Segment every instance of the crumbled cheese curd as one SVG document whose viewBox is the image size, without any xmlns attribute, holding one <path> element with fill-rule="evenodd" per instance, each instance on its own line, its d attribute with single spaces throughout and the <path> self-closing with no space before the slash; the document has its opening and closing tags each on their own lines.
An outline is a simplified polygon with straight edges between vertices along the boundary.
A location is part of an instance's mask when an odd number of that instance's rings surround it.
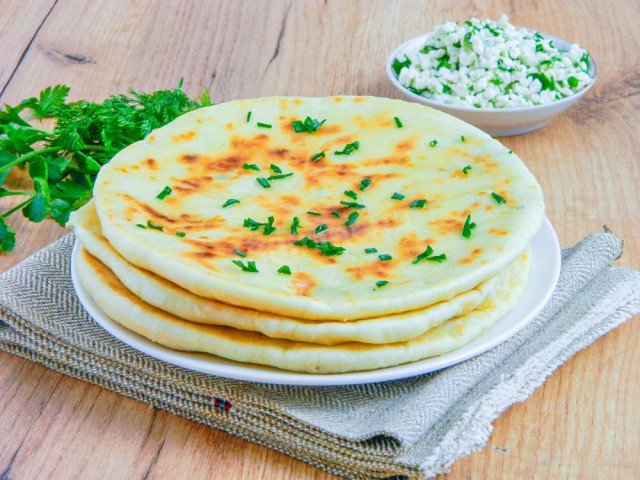
<svg viewBox="0 0 640 480">
<path fill-rule="evenodd" d="M 505 15 L 498 21 L 472 19 L 461 25 L 452 22 L 448 22 L 438 26 L 428 35 L 423 43 L 399 54 L 394 60 L 393 67 L 400 83 L 412 92 L 429 99 L 452 105 L 481 108 L 505 108 L 548 104 L 571 95 L 587 87 L 592 81 L 589 71 L 590 57 L 585 50 L 574 44 L 566 51 L 553 46 L 553 40 L 545 38 L 539 33 L 511 25 Z"/>
</svg>

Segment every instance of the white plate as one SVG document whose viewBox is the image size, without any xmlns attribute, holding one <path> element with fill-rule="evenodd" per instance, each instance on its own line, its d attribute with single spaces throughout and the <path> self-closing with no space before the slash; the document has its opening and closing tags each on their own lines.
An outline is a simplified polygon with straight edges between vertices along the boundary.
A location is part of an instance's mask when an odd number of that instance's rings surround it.
<svg viewBox="0 0 640 480">
<path fill-rule="evenodd" d="M 506 340 L 530 322 L 550 298 L 558 280 L 560 269 L 560 249 L 556 233 L 546 218 L 541 230 L 532 240 L 532 265 L 524 296 L 514 310 L 475 340 L 457 350 L 440 356 L 393 367 L 369 371 L 338 374 L 313 374 L 290 372 L 274 368 L 231 361 L 213 355 L 176 351 L 157 344 L 125 328 L 113 320 L 96 305 L 78 280 L 75 261 L 79 251 L 79 242 L 75 244 L 72 256 L 72 281 L 79 300 L 96 322 L 115 337 L 133 348 L 163 361 L 198 372 L 240 380 L 276 384 L 327 386 L 369 383 L 394 380 L 431 372 L 450 366 L 480 354 Z"/>
</svg>

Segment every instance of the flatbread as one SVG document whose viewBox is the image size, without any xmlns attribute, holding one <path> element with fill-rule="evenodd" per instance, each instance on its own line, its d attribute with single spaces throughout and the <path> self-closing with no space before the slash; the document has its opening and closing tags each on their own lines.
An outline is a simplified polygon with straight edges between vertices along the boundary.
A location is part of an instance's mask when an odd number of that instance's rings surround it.
<svg viewBox="0 0 640 480">
<path fill-rule="evenodd" d="M 205 325 L 186 321 L 143 302 L 126 288 L 109 269 L 82 249 L 74 261 L 81 283 L 98 306 L 114 320 L 129 329 L 159 344 L 177 350 L 209 353 L 233 360 L 275 367 L 287 370 L 314 373 L 332 373 L 375 369 L 392 366 L 446 353 L 461 347 L 478 336 L 511 310 L 524 291 L 527 275 L 520 271 L 516 272 L 494 300 L 488 301 L 470 313 L 453 319 L 413 340 L 382 345 L 371 345 L 353 342 L 330 346 L 270 338 L 259 333 L 218 326 Z M 522 264 L 528 267 L 529 261 Z"/>
<path fill-rule="evenodd" d="M 102 235 L 94 204 L 90 203 L 72 213 L 69 224 L 85 249 L 108 267 L 129 290 L 145 302 L 183 319 L 199 323 L 218 325 L 259 332 L 270 337 L 329 345 L 351 341 L 378 344 L 405 341 L 421 335 L 430 329 L 454 317 L 471 311 L 484 301 L 495 297 L 496 293 L 513 274 L 510 270 L 524 271 L 521 258 L 517 260 L 506 271 L 471 290 L 458 295 L 451 300 L 440 302 L 432 306 L 394 315 L 347 322 L 302 320 L 238 307 L 198 296 L 157 275 L 139 268 L 128 262 L 117 253 Z"/>
<path fill-rule="evenodd" d="M 238 306 L 296 318 L 328 320 L 357 319 L 408 311 L 449 299 L 500 273 L 522 253 L 543 222 L 544 204 L 539 184 L 515 154 L 476 128 L 436 110 L 404 101 L 365 97 L 291 98 L 274 97 L 230 102 L 190 112 L 120 152 L 99 172 L 94 191 L 96 206 L 104 234 L 112 246 L 131 263 L 167 279 L 196 294 Z M 295 132 L 291 122 L 307 118 L 327 121 L 313 133 Z M 446 253 L 446 262 L 411 262 L 430 245 L 434 256 Z M 256 179 L 278 175 L 277 168 L 290 177 L 272 179 L 266 189 Z M 468 239 L 462 235 L 467 216 L 475 226 Z M 245 272 L 234 260 L 249 268 L 249 261 L 255 262 L 257 273 Z M 294 235 L 289 229 L 295 216 L 303 224 Z M 173 192 L 163 199 L 156 198 L 167 185 Z M 277 273 L 284 264 L 291 269 L 291 276 Z M 350 227 L 345 224 L 352 213 L 360 214 Z M 269 216 L 276 230 L 266 236 Z M 345 249 L 341 252 L 328 247 L 320 241 Z M 390 282 L 383 288 L 375 288 L 377 281 Z M 345 194 L 345 190 L 357 193 L 357 200 Z M 241 202 L 223 207 L 230 198 Z M 377 253 L 366 253 L 365 248 L 377 248 Z M 239 259 L 233 249 L 248 255 Z M 243 166 L 256 164 L 259 172 Z M 403 199 L 391 198 L 397 192 Z"/>
</svg>

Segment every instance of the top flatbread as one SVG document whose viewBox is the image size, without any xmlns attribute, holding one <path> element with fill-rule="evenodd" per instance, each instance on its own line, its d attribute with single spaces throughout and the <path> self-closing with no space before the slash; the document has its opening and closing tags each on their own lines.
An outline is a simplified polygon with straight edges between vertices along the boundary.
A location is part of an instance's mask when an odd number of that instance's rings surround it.
<svg viewBox="0 0 640 480">
<path fill-rule="evenodd" d="M 148 138 L 125 149 L 100 170 L 93 194 L 104 235 L 115 249 L 130 262 L 166 278 L 196 294 L 241 306 L 299 318 L 346 320 L 389 314 L 424 307 L 466 291 L 501 271 L 524 251 L 545 217 L 543 198 L 538 183 L 516 155 L 476 128 L 436 110 L 401 101 L 368 97 L 334 97 L 326 98 L 270 98 L 236 101 L 194 111 L 153 132 Z M 312 243 L 293 245 L 306 237 L 344 248 L 343 254 L 327 256 Z M 294 131 L 291 122 L 307 118 L 327 121 L 312 133 Z M 430 245 L 434 256 L 446 253 L 446 261 L 411 263 Z M 265 224 L 271 216 L 276 230 L 267 236 L 264 224 L 253 230 L 244 226 L 246 218 Z M 244 271 L 232 261 L 255 262 L 258 273 Z M 271 179 L 266 189 L 256 179 L 278 175 L 278 170 L 290 177 Z M 467 239 L 462 234 L 467 215 L 475 226 Z M 293 217 L 301 219 L 297 235 L 290 232 Z M 163 199 L 156 198 L 167 185 L 173 192 Z M 360 214 L 351 226 L 344 225 L 354 211 Z M 278 274 L 279 267 L 289 265 L 292 275 Z M 414 200 L 426 199 L 426 206 L 410 208 Z M 378 289 L 375 282 L 383 280 L 390 283 Z M 241 201 L 225 208 L 228 199 Z M 364 248 L 377 248 L 376 253 L 366 253 Z M 260 170 L 243 167 L 254 163 Z M 233 249 L 247 254 L 240 258 Z M 311 158 L 323 151 L 325 157 Z M 392 199 L 395 192 L 405 197 Z"/>
</svg>

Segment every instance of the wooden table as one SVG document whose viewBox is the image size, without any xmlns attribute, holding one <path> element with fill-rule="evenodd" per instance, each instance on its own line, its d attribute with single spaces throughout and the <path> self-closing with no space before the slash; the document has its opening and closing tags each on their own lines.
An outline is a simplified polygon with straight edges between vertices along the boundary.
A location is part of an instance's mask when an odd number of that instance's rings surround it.
<svg viewBox="0 0 640 480">
<path fill-rule="evenodd" d="M 360 94 L 399 97 L 384 75 L 384 60 L 395 45 L 444 21 L 509 15 L 511 22 L 570 39 L 589 49 L 601 71 L 597 85 L 581 102 L 540 131 L 502 140 L 525 160 L 544 188 L 549 217 L 565 247 L 607 224 L 625 241 L 625 253 L 618 265 L 640 268 L 639 222 L 640 144 L 640 9 L 637 3 L 619 0 L 608 2 L 570 0 L 563 2 L 497 1 L 485 8 L 481 2 L 411 1 L 164 1 L 3 0 L 0 12 L 0 97 L 10 104 L 37 93 L 46 86 L 64 82 L 72 87 L 71 97 L 97 100 L 132 87 L 144 91 L 172 87 L 184 76 L 186 92 L 194 96 L 209 86 L 214 102 L 255 96 Z M 117 478 L 324 479 L 332 476 L 285 456 L 56 373 L 7 354 L 0 355 L 0 478 Z M 563 364 L 526 402 L 513 406 L 497 420 L 490 444 L 501 448 L 483 450 L 457 462 L 448 478 L 639 478 L 640 474 L 640 324 L 636 317 Z M 34 226 L 15 214 L 9 219 L 19 238 L 15 253 L 0 258 L 0 272 L 66 233 L 51 221 Z M 10 187 L 22 188 L 23 179 L 11 175 Z M 13 198 L 0 201 L 0 212 L 14 205 Z"/>
</svg>

